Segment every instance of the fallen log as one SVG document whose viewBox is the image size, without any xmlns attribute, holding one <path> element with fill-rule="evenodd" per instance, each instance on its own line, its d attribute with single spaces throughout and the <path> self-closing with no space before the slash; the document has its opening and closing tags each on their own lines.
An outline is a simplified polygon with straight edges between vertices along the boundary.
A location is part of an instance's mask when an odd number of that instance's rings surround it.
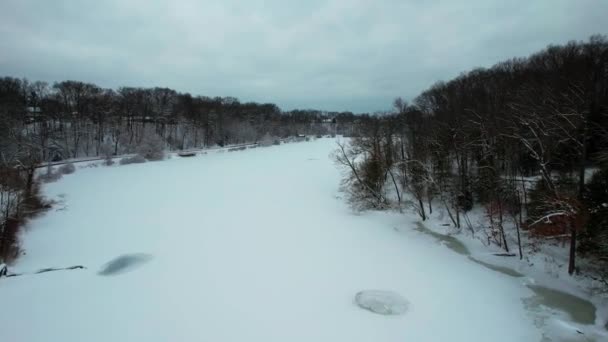
<svg viewBox="0 0 608 342">
<path fill-rule="evenodd" d="M 6 277 L 6 278 L 19 276 L 29 274 L 39 274 L 56 271 L 69 270 L 81 269 L 85 269 L 87 268 L 81 265 L 77 265 L 69 267 L 59 268 L 44 268 L 39 270 L 35 272 L 27 273 L 12 273 L 8 271 L 8 267 L 7 266 L 3 264 L 4 265 L 0 265 L 0 278 L 2 277 Z"/>
<path fill-rule="evenodd" d="M 186 151 L 182 152 L 178 152 L 178 156 L 183 157 L 192 157 L 196 156 L 196 152 L 192 151 Z"/>
</svg>

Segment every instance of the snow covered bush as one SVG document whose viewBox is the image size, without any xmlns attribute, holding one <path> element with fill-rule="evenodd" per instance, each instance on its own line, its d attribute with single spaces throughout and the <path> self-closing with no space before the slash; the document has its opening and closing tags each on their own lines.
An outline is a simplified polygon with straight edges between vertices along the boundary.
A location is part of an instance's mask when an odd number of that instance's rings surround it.
<svg viewBox="0 0 608 342">
<path fill-rule="evenodd" d="M 158 135 L 154 133 L 151 133 L 144 136 L 142 140 L 136 149 L 136 153 L 141 156 L 147 160 L 154 161 L 162 160 L 165 158 L 165 154 L 164 147 L 165 149 L 165 144 L 162 138 Z"/>
<path fill-rule="evenodd" d="M 122 158 L 119 163 L 121 164 L 119 165 L 124 165 L 133 164 L 144 163 L 147 161 L 146 160 L 143 156 L 138 154 L 139 155 L 134 155 L 136 156 Z"/>
<path fill-rule="evenodd" d="M 63 175 L 70 174 L 74 173 L 76 170 L 76 168 L 74 164 L 70 162 L 59 167 L 58 172 Z"/>
<path fill-rule="evenodd" d="M 15 217 L 18 215 L 21 203 L 23 199 L 23 193 L 22 189 L 23 183 L 18 171 L 9 167 L 0 167 L 0 263 L 5 262 L 12 258 L 17 234 L 18 221 Z"/>
<path fill-rule="evenodd" d="M 20 255 L 21 251 L 19 237 L 20 231 L 28 218 L 38 214 L 42 211 L 50 208 L 50 204 L 44 201 L 40 195 L 37 183 L 30 179 L 30 174 L 25 175 L 21 172 L 11 167 L 0 167 L 0 263 L 10 263 Z M 56 175 L 61 176 L 61 173 L 53 173 L 51 168 L 52 179 Z"/>
<path fill-rule="evenodd" d="M 62 177 L 63 173 L 56 171 L 54 171 L 52 166 L 48 165 L 45 173 L 39 176 L 39 180 L 45 183 L 50 183 L 54 182 L 58 180 Z"/>
<path fill-rule="evenodd" d="M 104 142 L 100 147 L 100 154 L 104 159 L 104 165 L 109 166 L 114 164 L 113 157 L 113 149 L 112 145 L 108 142 Z"/>
<path fill-rule="evenodd" d="M 276 139 L 275 139 L 268 133 L 267 133 L 260 139 L 259 144 L 259 146 L 267 147 L 273 145 Z"/>
<path fill-rule="evenodd" d="M 356 148 L 355 145 L 338 142 L 338 149 L 332 153 L 332 158 L 339 166 L 345 170 L 345 178 L 342 180 L 341 187 L 348 195 L 348 200 L 352 207 L 357 210 L 375 209 L 384 208 L 387 202 L 384 195 L 384 175 L 383 166 L 379 159 L 373 155 L 366 159 L 362 158 L 362 149 Z"/>
</svg>

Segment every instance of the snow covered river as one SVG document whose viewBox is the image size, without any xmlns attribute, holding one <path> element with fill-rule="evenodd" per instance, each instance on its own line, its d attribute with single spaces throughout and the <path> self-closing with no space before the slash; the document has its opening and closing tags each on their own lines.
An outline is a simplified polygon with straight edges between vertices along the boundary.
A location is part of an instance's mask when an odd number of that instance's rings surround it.
<svg viewBox="0 0 608 342">
<path fill-rule="evenodd" d="M 329 157 L 336 144 L 330 138 L 312 142 L 205 155 L 137 165 L 83 168 L 44 189 L 47 196 L 58 201 L 53 210 L 31 222 L 22 242 L 26 253 L 12 268 L 23 273 L 43 268 L 82 265 L 88 269 L 56 272 L 0 279 L 0 341 L 20 342 L 79 341 L 350 341 L 542 341 L 544 328 L 538 324 L 536 313 L 524 304 L 536 294 L 516 277 L 492 270 L 439 244 L 416 229 L 416 216 L 392 213 L 353 213 L 339 193 L 340 173 Z M 356 293 L 368 289 L 388 290 L 399 294 L 409 302 L 407 313 L 396 316 L 381 316 L 359 308 L 352 302 Z M 100 277 L 97 272 L 116 256 L 140 252 L 151 258 L 128 272 Z"/>
</svg>

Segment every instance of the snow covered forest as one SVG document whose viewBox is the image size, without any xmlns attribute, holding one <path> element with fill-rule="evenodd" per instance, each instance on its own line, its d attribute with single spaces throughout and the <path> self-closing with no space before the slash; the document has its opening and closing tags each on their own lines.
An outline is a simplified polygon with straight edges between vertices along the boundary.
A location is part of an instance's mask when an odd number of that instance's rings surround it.
<svg viewBox="0 0 608 342">
<path fill-rule="evenodd" d="M 471 70 L 450 81 L 437 83 L 409 103 L 399 98 L 394 101 L 395 112 L 390 115 L 370 117 L 366 120 L 360 135 L 349 143 L 341 144 L 335 159 L 349 172 L 344 181 L 354 205 L 365 208 L 413 208 L 424 222 L 437 210 L 444 211 L 454 229 L 467 231 L 492 245 L 523 258 L 525 253 L 547 244 L 569 245 L 568 274 L 578 273 L 599 278 L 608 286 L 608 39 L 604 36 L 593 36 L 587 41 L 551 46 L 526 58 L 516 58 L 499 63 L 490 68 Z M 578 256 L 587 257 L 586 267 L 580 268 L 576 261 Z M 480 224 L 471 222 L 471 215 L 484 217 Z M 523 233 L 528 237 L 522 247 Z"/>
</svg>

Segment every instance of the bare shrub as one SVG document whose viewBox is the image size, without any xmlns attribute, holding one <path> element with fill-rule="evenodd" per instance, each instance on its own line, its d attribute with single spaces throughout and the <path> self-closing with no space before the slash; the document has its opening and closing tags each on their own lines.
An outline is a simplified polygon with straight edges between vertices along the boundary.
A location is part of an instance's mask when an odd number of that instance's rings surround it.
<svg viewBox="0 0 608 342">
<path fill-rule="evenodd" d="M 76 170 L 76 168 L 74 164 L 70 162 L 59 167 L 58 172 L 63 175 L 70 174 L 74 173 Z"/>
<path fill-rule="evenodd" d="M 383 183 L 378 180 L 382 177 L 382 166 L 376 158 L 370 158 L 369 160 L 359 161 L 365 151 L 352 144 L 337 142 L 339 148 L 332 153 L 332 157 L 339 166 L 345 170 L 347 176 L 342 180 L 341 189 L 347 192 L 351 206 L 356 210 L 377 209 L 386 207 L 387 201 L 384 195 L 383 187 Z"/>
<path fill-rule="evenodd" d="M 40 196 L 38 186 L 34 183 L 29 190 L 25 190 L 23 182 L 19 188 L 12 188 L 0 187 L 0 204 L 2 202 L 0 222 L 0 263 L 5 263 L 9 264 L 15 260 L 21 253 L 19 237 L 19 232 L 28 219 L 35 216 L 51 207 L 51 203 L 47 202 Z"/>
<path fill-rule="evenodd" d="M 100 153 L 103 158 L 104 162 L 104 165 L 109 166 L 114 164 L 113 157 L 113 149 L 112 144 L 108 142 L 104 142 L 100 147 Z"/>
<path fill-rule="evenodd" d="M 139 155 L 134 155 L 136 156 L 122 158 L 119 163 L 122 165 L 135 164 L 144 163 L 146 162 L 146 158 L 145 158 L 141 155 L 137 154 Z"/>
<path fill-rule="evenodd" d="M 259 146 L 261 146 L 265 147 L 273 145 L 273 144 L 275 141 L 275 139 L 268 133 L 267 133 L 260 139 L 259 144 Z"/>
<path fill-rule="evenodd" d="M 39 180 L 45 183 L 51 183 L 57 181 L 62 178 L 63 173 L 54 171 L 52 166 L 48 165 L 45 173 L 39 176 Z"/>
<path fill-rule="evenodd" d="M 23 220 L 19 218 L 10 218 L 3 222 L 2 229 L 2 241 L 0 244 L 0 259 L 5 263 L 9 264 L 13 262 L 20 254 L 21 250 L 18 237 L 20 237 L 18 233 L 20 228 L 23 223 Z"/>
<path fill-rule="evenodd" d="M 144 136 L 141 142 L 136 149 L 137 154 L 141 156 L 147 160 L 154 161 L 163 160 L 165 157 L 165 152 L 164 150 L 165 144 L 162 138 L 158 134 L 152 133 Z"/>
</svg>

